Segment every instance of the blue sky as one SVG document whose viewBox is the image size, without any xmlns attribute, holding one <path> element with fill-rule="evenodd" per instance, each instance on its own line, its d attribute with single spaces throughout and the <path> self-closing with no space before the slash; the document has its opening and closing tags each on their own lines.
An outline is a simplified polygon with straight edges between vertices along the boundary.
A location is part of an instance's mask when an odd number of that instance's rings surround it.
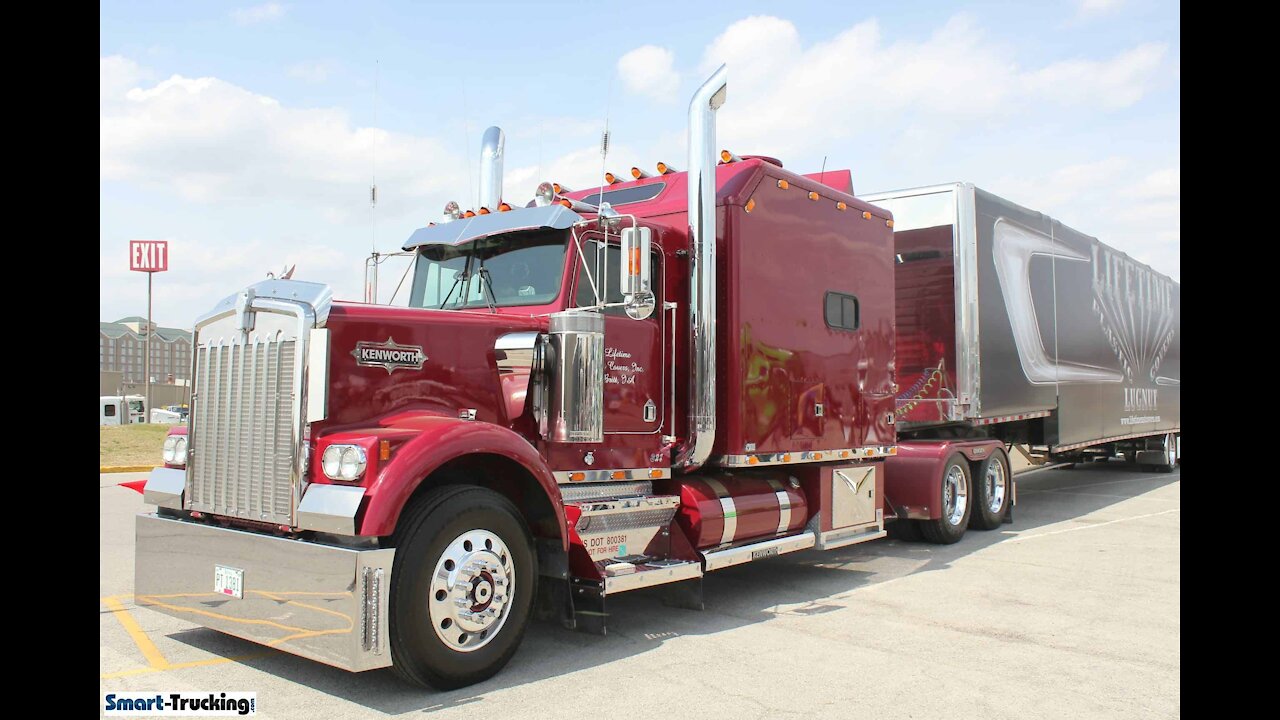
<svg viewBox="0 0 1280 720">
<path fill-rule="evenodd" d="M 612 139 L 608 170 L 665 160 L 683 168 L 685 110 L 689 94 L 720 61 L 729 62 L 729 98 L 720 117 L 720 144 L 742 154 L 771 154 L 801 172 L 850 167 L 858 193 L 963 179 L 1058 218 L 1178 278 L 1179 273 L 1180 61 L 1178 5 L 1151 0 L 1066 0 L 1019 4 L 977 2 L 813 3 L 341 3 L 101 3 L 101 315 L 104 320 L 145 311 L 145 280 L 127 272 L 127 239 L 170 239 L 172 272 L 157 277 L 155 317 L 162 324 L 186 326 L 218 299 L 293 262 L 297 278 L 329 282 L 339 297 L 359 298 L 368 249 L 392 250 L 450 199 L 473 204 L 480 133 L 494 123 L 507 132 L 506 196 L 523 204 L 542 178 L 579 187 L 600 182 L 599 137 L 607 115 Z M 367 206 L 368 188 L 375 170 L 380 194 L 376 214 Z"/>
</svg>

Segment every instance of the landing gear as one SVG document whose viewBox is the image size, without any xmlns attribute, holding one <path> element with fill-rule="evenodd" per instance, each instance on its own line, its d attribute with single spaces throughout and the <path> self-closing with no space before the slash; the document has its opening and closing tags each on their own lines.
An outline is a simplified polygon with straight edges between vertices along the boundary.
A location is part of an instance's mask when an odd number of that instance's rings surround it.
<svg viewBox="0 0 1280 720">
<path fill-rule="evenodd" d="M 520 643 L 530 616 L 538 578 L 537 563 L 529 530 L 515 507 L 505 498 L 483 487 L 449 485 L 431 490 L 406 509 L 395 536 L 396 549 L 390 600 L 390 643 L 394 672 L 410 683 L 444 689 L 463 687 L 491 677 L 507 663 Z"/>
</svg>

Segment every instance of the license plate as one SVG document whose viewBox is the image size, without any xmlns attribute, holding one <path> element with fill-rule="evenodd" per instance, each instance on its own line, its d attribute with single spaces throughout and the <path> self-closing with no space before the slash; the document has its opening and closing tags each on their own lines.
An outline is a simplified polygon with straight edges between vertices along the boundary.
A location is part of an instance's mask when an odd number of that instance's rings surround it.
<svg viewBox="0 0 1280 720">
<path fill-rule="evenodd" d="M 234 568 L 215 564 L 214 592 L 220 594 L 243 599 L 243 569 Z"/>
</svg>

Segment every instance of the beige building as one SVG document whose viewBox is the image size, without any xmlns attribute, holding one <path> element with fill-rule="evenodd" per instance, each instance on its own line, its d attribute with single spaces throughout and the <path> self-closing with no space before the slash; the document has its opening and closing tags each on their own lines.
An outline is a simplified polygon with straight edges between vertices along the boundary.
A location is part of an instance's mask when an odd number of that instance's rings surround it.
<svg viewBox="0 0 1280 720">
<path fill-rule="evenodd" d="M 146 318 L 131 316 L 112 322 L 100 322 L 100 371 L 119 373 L 121 384 L 145 383 L 144 368 L 145 337 L 147 326 Z M 154 326 L 151 347 L 151 376 L 153 384 L 170 384 L 185 385 L 189 379 L 191 359 L 191 336 L 190 331 Z"/>
</svg>

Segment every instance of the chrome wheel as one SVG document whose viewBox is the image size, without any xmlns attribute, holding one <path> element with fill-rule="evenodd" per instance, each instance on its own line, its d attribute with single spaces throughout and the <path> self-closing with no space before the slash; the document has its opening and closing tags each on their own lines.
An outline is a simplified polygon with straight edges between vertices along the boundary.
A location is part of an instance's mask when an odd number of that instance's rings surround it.
<svg viewBox="0 0 1280 720">
<path fill-rule="evenodd" d="M 1177 465 L 1177 454 L 1176 437 L 1171 434 L 1166 436 L 1165 441 L 1166 464 L 1171 468 Z"/>
<path fill-rule="evenodd" d="M 994 514 L 999 513 L 1004 504 L 1007 484 L 1006 471 L 1003 463 L 997 458 L 993 458 L 988 464 L 987 471 L 984 478 L 986 485 L 986 505 L 990 513 Z"/>
<path fill-rule="evenodd" d="M 943 482 L 943 515 L 950 525 L 957 526 L 964 520 L 967 508 L 967 482 L 963 469 L 957 465 L 952 465 L 948 470 Z"/>
<path fill-rule="evenodd" d="M 430 587 L 429 616 L 437 635 L 450 649 L 461 652 L 471 652 L 487 644 L 495 637 L 507 620 L 516 580 L 511 554 L 500 537 L 490 531 L 477 529 L 463 533 L 447 546 L 436 566 Z"/>
</svg>

